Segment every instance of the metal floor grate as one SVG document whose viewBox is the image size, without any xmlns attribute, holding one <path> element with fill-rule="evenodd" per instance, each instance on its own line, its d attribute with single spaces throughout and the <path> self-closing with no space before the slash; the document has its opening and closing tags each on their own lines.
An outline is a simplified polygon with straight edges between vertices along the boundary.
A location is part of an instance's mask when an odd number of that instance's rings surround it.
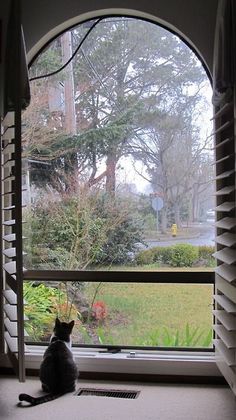
<svg viewBox="0 0 236 420">
<path fill-rule="evenodd" d="M 78 396 L 99 396 L 106 397 L 121 398 L 132 399 L 136 399 L 140 393 L 140 391 L 128 390 L 123 390 L 107 389 L 87 388 L 80 388 L 76 394 Z"/>
</svg>

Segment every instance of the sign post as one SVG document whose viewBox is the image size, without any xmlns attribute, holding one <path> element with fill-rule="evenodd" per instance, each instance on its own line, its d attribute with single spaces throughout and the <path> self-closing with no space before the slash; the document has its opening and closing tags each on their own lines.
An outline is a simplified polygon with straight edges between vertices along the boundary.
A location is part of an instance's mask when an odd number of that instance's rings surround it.
<svg viewBox="0 0 236 420">
<path fill-rule="evenodd" d="M 158 196 L 154 196 L 152 199 L 152 207 L 156 212 L 156 229 L 158 233 L 159 227 L 158 211 L 160 211 L 163 207 L 164 203 L 162 198 Z"/>
</svg>

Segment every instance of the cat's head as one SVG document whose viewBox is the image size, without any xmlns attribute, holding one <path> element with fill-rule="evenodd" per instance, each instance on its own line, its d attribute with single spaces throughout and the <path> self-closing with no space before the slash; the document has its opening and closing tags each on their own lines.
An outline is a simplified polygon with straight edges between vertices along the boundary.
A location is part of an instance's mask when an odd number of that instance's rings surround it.
<svg viewBox="0 0 236 420">
<path fill-rule="evenodd" d="M 75 323 L 74 320 L 68 323 L 59 321 L 59 318 L 56 318 L 55 323 L 54 329 L 53 330 L 54 334 L 58 339 L 69 342 L 70 340 L 70 336 Z"/>
</svg>

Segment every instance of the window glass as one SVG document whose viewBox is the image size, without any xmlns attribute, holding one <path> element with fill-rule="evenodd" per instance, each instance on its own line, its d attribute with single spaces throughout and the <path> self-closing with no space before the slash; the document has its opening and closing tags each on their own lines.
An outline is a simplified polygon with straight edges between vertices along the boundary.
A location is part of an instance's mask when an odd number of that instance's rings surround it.
<svg viewBox="0 0 236 420">
<path fill-rule="evenodd" d="M 23 193 L 26 206 L 24 210 L 25 252 L 25 266 L 32 269 L 93 270 L 106 269 L 171 270 L 175 267 L 193 267 L 198 270 L 213 268 L 214 185 L 212 181 L 214 173 L 211 137 L 211 87 L 204 68 L 194 53 L 175 35 L 152 23 L 134 18 L 110 17 L 102 20 L 93 28 L 77 52 L 79 45 L 96 20 L 82 23 L 53 41 L 36 59 L 30 69 L 31 78 L 50 73 L 60 68 L 75 53 L 73 59 L 64 70 L 54 75 L 31 81 L 32 100 L 23 117 L 23 140 L 24 174 L 27 191 Z"/>
<path fill-rule="evenodd" d="M 46 282 L 39 284 L 32 282 L 25 282 L 24 293 L 27 303 L 25 310 L 27 316 L 26 329 L 29 335 L 26 340 L 36 342 L 40 341 L 44 342 L 50 339 L 56 316 L 65 321 L 75 319 L 75 326 L 73 330 L 73 341 L 74 345 L 136 347 L 199 348 L 212 349 L 212 306 L 213 284 L 169 284 L 102 282 L 89 283 L 69 282 L 64 283 L 54 282 Z"/>
</svg>

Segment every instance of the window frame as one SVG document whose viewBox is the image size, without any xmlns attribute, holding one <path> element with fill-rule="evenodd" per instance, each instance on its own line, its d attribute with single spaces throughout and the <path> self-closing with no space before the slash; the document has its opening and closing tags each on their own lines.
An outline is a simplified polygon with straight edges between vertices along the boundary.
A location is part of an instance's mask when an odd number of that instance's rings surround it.
<svg viewBox="0 0 236 420">
<path fill-rule="evenodd" d="M 108 351 L 116 346 L 103 346 L 78 346 L 73 346 L 73 352 L 76 361 L 80 365 L 87 358 L 85 365 L 87 372 L 104 372 L 131 373 L 131 375 L 137 373 L 144 373 L 168 375 L 181 375 L 212 376 L 221 376 L 216 366 L 214 355 L 214 345 L 212 349 L 190 349 L 163 348 L 157 349 L 143 348 L 140 352 L 141 356 L 138 360 L 129 356 L 127 363 L 127 355 L 131 349 L 121 348 L 118 354 L 113 354 Z M 175 270 L 170 271 L 134 272 L 135 280 L 130 280 L 130 272 L 116 271 L 73 271 L 51 270 L 25 270 L 23 273 L 23 281 L 75 281 L 98 282 L 102 280 L 104 282 L 124 282 L 143 283 L 145 275 L 145 281 L 150 283 L 183 284 L 189 283 L 189 279 L 191 276 L 191 284 L 213 284 L 215 288 L 215 280 L 214 269 L 203 271 L 195 271 L 191 270 L 187 271 Z M 145 17 L 121 14 L 107 14 L 109 15 L 98 16 L 97 18 L 122 17 L 134 18 L 147 21 L 162 27 L 180 39 L 190 48 L 201 63 L 211 84 L 212 84 L 212 77 L 206 64 L 196 49 L 183 37 L 168 26 Z M 31 352 L 26 354 L 26 368 L 38 368 L 46 345 L 39 345 L 35 344 L 27 346 Z M 88 21 L 96 19 L 94 16 L 71 26 L 58 33 L 43 45 L 29 62 L 29 68 L 41 53 L 52 41 L 60 36 L 66 31 L 72 29 L 78 25 Z M 147 351 L 149 355 L 150 366 L 147 370 L 147 362 L 144 355 Z M 120 366 L 111 367 L 111 365 L 107 366 L 107 360 L 113 364 L 120 361 Z M 102 355 L 98 353 L 106 347 L 107 352 Z M 91 363 L 95 358 L 97 362 Z M 130 366 L 127 371 L 128 364 Z"/>
</svg>

